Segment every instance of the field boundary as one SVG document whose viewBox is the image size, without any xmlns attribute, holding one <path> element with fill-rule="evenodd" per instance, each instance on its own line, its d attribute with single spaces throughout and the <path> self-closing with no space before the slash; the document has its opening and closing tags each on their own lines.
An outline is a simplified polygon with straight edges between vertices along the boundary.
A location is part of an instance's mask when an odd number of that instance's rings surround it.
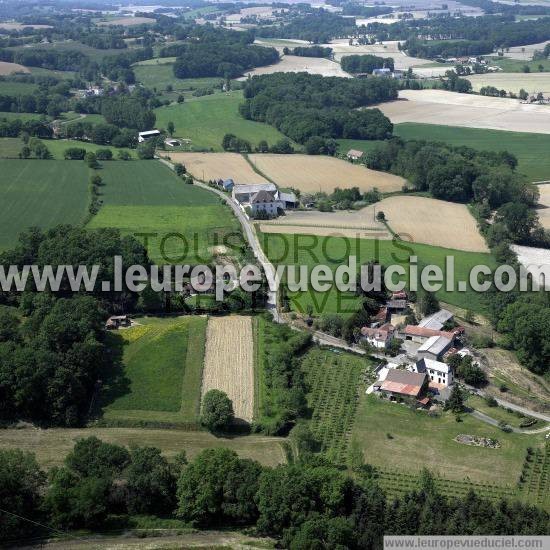
<svg viewBox="0 0 550 550">
<path fill-rule="evenodd" d="M 257 167 L 251 160 L 248 153 L 242 153 L 243 157 L 246 161 L 257 174 L 265 179 L 269 182 L 276 184 L 276 183 Z"/>
</svg>

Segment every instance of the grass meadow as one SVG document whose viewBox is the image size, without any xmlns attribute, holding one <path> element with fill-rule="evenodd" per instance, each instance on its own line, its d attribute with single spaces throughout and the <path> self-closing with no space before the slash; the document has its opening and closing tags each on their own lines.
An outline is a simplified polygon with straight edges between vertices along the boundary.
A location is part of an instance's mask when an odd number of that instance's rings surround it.
<svg viewBox="0 0 550 550">
<path fill-rule="evenodd" d="M 89 201 L 88 181 L 91 170 L 82 162 L 71 162 L 51 160 L 0 160 L 0 192 L 2 199 L 0 203 L 0 251 L 16 245 L 18 234 L 34 225 L 46 229 L 61 223 L 80 224 L 85 218 Z"/>
<path fill-rule="evenodd" d="M 412 139 L 443 142 L 456 146 L 466 146 L 479 150 L 496 151 L 507 150 L 516 156 L 518 160 L 517 171 L 532 181 L 550 180 L 550 157 L 547 153 L 550 149 L 550 135 L 482 129 L 454 127 L 441 125 L 410 123 L 402 123 L 394 126 L 394 134 L 404 139 Z M 339 140 L 341 153 L 352 148 L 362 150 L 367 152 L 377 147 L 380 142 L 376 141 L 350 140 Z"/>
<path fill-rule="evenodd" d="M 167 122 L 172 121 L 175 126 L 174 136 L 192 140 L 192 150 L 205 150 L 222 151 L 221 143 L 225 133 L 232 133 L 251 142 L 254 147 L 260 140 L 265 140 L 271 145 L 285 137 L 274 128 L 266 124 L 243 119 L 238 112 L 238 106 L 243 101 L 242 92 L 234 91 L 228 94 L 221 93 L 187 100 L 182 104 L 176 104 L 156 109 L 157 127 L 166 128 Z"/>
<path fill-rule="evenodd" d="M 105 183 L 101 190 L 103 205 L 99 212 L 88 224 L 88 228 L 116 227 L 126 234 L 148 233 L 148 252 L 152 261 L 160 263 L 203 263 L 212 260 L 211 246 L 215 244 L 216 236 L 239 230 L 239 225 L 228 208 L 212 193 L 184 183 L 167 167 L 156 160 L 122 162 L 105 162 L 100 173 Z M 137 237 L 141 242 L 145 242 L 145 237 Z M 172 232 L 182 236 L 169 236 Z"/>
<path fill-rule="evenodd" d="M 102 398 L 104 418 L 108 421 L 155 422 L 194 424 L 198 422 L 206 327 L 206 318 L 196 316 L 173 318 L 148 318 L 138 319 L 138 325 L 121 331 L 111 336 L 122 349 L 122 364 L 115 376 L 106 375 Z"/>
<path fill-rule="evenodd" d="M 458 281 L 468 281 L 470 269 L 475 265 L 482 264 L 496 269 L 496 263 L 491 254 L 460 251 L 420 244 L 397 241 L 362 239 L 351 239 L 338 236 L 322 237 L 298 234 L 294 235 L 272 234 L 259 234 L 265 252 L 274 265 L 307 265 L 310 270 L 316 265 L 321 264 L 328 265 L 333 271 L 343 263 L 347 263 L 349 256 L 355 256 L 358 263 L 375 260 L 385 266 L 400 264 L 407 270 L 410 256 L 417 256 L 419 266 L 434 265 L 441 267 L 445 278 L 445 268 L 446 256 L 453 256 L 455 265 L 455 288 Z M 311 305 L 315 314 L 338 313 L 345 317 L 355 312 L 362 300 L 353 293 L 343 293 L 332 287 L 328 292 L 318 292 L 311 289 L 305 292 L 289 293 L 292 309 L 303 312 Z M 470 289 L 464 292 L 442 290 L 437 293 L 438 298 L 445 302 L 481 313 L 485 312 L 483 296 Z"/>
</svg>

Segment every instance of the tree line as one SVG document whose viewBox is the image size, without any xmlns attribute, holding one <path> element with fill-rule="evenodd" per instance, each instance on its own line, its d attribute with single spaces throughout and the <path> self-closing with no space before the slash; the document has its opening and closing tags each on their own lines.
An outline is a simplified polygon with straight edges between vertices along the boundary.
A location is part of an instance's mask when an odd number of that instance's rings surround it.
<svg viewBox="0 0 550 550">
<path fill-rule="evenodd" d="M 392 71 L 394 70 L 394 62 L 393 58 L 384 58 L 373 55 L 350 55 L 348 56 L 344 56 L 341 60 L 341 66 L 344 71 L 354 74 L 362 73 L 371 75 L 374 70 L 386 67 Z"/>
<path fill-rule="evenodd" d="M 30 519 L 56 529 L 105 529 L 113 518 L 118 518 L 118 524 L 131 525 L 133 515 L 144 514 L 165 518 L 179 518 L 195 528 L 235 528 L 252 527 L 257 535 L 274 537 L 281 547 L 293 550 L 308 550 L 312 548 L 337 548 L 343 550 L 382 550 L 384 535 L 545 535 L 550 527 L 548 513 L 532 505 L 510 500 L 491 501 L 471 491 L 465 496 L 449 498 L 440 493 L 433 475 L 425 469 L 421 474 L 418 487 L 390 500 L 378 484 L 376 469 L 359 461 L 349 473 L 337 468 L 327 460 L 313 454 L 311 449 L 314 441 L 306 428 L 296 432 L 296 445 L 300 448 L 299 460 L 269 469 L 250 459 L 241 458 L 233 451 L 224 448 L 206 449 L 189 462 L 183 449 L 170 463 L 156 447 L 144 446 L 125 447 L 104 442 L 93 436 L 78 441 L 60 466 L 54 467 L 47 475 L 39 466 L 33 454 L 16 449 L 0 450 L 0 507 L 10 512 L 0 524 L 0 539 L 6 542 L 21 541 L 32 536 L 48 536 L 51 531 L 30 523 Z"/>
<path fill-rule="evenodd" d="M 239 106 L 239 113 L 246 119 L 264 122 L 272 125 L 294 141 L 306 144 L 310 139 L 318 137 L 325 139 L 347 138 L 358 139 L 384 139 L 391 135 L 393 127 L 390 121 L 377 109 L 356 110 L 363 107 L 397 98 L 397 84 L 390 79 L 349 79 L 334 77 L 325 77 L 303 73 L 279 73 L 270 75 L 255 76 L 247 81 L 244 90 L 245 102 Z"/>
<path fill-rule="evenodd" d="M 302 46 L 291 49 L 287 47 L 283 48 L 283 53 L 286 55 L 292 55 L 304 57 L 325 58 L 331 59 L 333 50 L 329 47 L 324 47 L 315 45 L 313 46 Z"/>
</svg>

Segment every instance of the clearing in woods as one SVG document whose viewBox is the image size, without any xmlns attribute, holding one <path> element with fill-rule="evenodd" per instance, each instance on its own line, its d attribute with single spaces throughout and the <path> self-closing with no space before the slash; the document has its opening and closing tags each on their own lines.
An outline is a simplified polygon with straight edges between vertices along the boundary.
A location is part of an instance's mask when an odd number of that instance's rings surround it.
<svg viewBox="0 0 550 550">
<path fill-rule="evenodd" d="M 0 75 L 7 75 L 15 73 L 30 73 L 30 70 L 26 67 L 22 65 L 16 63 L 12 63 L 3 61 L 0 61 Z"/>
<path fill-rule="evenodd" d="M 254 353 L 252 323 L 252 317 L 236 316 L 227 317 L 213 317 L 209 319 L 208 323 L 202 385 L 202 397 L 211 389 L 217 389 L 225 392 L 232 401 L 236 419 L 252 422 L 254 412 Z"/>
<path fill-rule="evenodd" d="M 0 230 L 0 251 L 15 246 L 19 234 L 30 227 L 35 226 L 46 229 L 62 223 L 78 225 L 85 219 L 90 198 L 88 188 L 88 179 L 91 172 L 84 162 L 75 162 L 48 160 L 0 160 Z"/>
<path fill-rule="evenodd" d="M 237 153 L 195 153 L 179 152 L 177 153 L 170 153 L 170 158 L 172 162 L 180 163 L 184 164 L 188 172 L 197 179 L 204 181 L 232 178 L 236 184 L 245 184 L 268 183 L 268 180 L 257 173 L 246 160 L 243 156 Z"/>
<path fill-rule="evenodd" d="M 444 123 L 451 126 L 482 128 L 511 131 L 529 132 L 550 134 L 550 109 L 543 105 L 526 105 L 515 99 L 490 97 L 439 90 L 400 90 L 399 95 L 399 100 L 381 104 L 377 107 L 395 124 L 410 122 L 437 124 Z"/>
<path fill-rule="evenodd" d="M 326 76 L 350 78 L 352 76 L 343 70 L 339 63 L 325 58 L 318 58 L 288 55 L 281 57 L 281 61 L 275 64 L 256 68 L 248 72 L 237 80 L 245 80 L 250 76 L 263 75 L 284 72 L 288 72 L 292 73 L 305 72 L 312 74 Z"/>
<path fill-rule="evenodd" d="M 109 334 L 114 348 L 123 353 L 120 366 L 103 375 L 104 385 L 101 393 L 100 406 L 105 420 L 119 422 L 163 422 L 178 425 L 196 425 L 199 419 L 200 390 L 204 353 L 206 326 L 206 317 L 187 316 L 175 318 L 137 318 L 138 325 Z"/>
<path fill-rule="evenodd" d="M 306 193 L 323 192 L 332 192 L 336 187 L 345 188 L 358 187 L 363 192 L 377 188 L 382 192 L 389 192 L 400 191 L 406 182 L 403 178 L 392 174 L 371 170 L 365 167 L 332 157 L 295 154 L 286 155 L 270 154 L 252 154 L 249 158 L 258 169 L 270 179 L 282 187 L 292 187 Z"/>
</svg>

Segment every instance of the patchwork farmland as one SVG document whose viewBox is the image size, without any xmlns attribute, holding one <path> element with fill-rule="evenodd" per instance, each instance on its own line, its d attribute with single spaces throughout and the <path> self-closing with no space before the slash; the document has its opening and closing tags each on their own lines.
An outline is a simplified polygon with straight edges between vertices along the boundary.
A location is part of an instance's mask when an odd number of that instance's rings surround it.
<svg viewBox="0 0 550 550">
<path fill-rule="evenodd" d="M 217 389 L 225 392 L 232 401 L 236 419 L 252 422 L 254 414 L 254 355 L 252 321 L 251 317 L 243 317 L 231 316 L 229 317 L 214 317 L 209 319 L 208 324 L 202 386 L 202 397 L 211 389 Z"/>
<path fill-rule="evenodd" d="M 382 192 L 400 191 L 405 183 L 403 178 L 391 174 L 368 169 L 363 166 L 355 165 L 343 160 L 332 157 L 294 154 L 288 155 L 262 154 L 252 154 L 249 158 L 261 173 L 280 186 L 296 188 L 305 193 L 326 192 L 331 192 L 337 187 L 343 188 L 358 187 L 363 192 L 377 188 Z"/>
</svg>

